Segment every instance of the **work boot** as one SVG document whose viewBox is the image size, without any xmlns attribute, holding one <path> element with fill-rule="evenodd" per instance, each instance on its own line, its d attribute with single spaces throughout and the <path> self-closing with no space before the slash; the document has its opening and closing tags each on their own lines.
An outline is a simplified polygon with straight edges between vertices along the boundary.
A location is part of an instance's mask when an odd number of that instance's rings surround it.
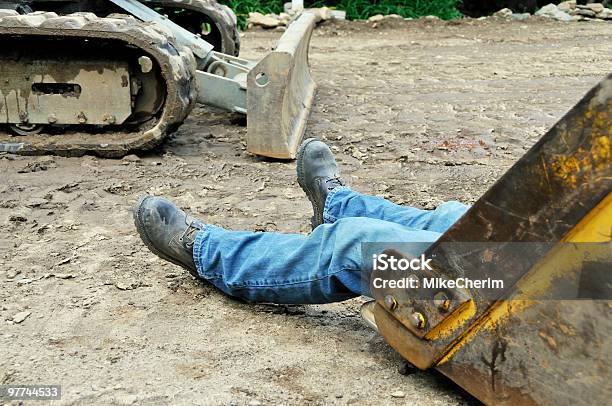
<svg viewBox="0 0 612 406">
<path fill-rule="evenodd" d="M 328 194 L 333 190 L 338 187 L 346 185 L 345 181 L 340 177 L 340 170 L 329 147 L 323 142 L 315 138 L 309 138 L 302 143 L 298 151 L 297 162 L 297 175 L 299 184 L 306 194 L 312 204 L 314 214 L 311 221 L 313 229 L 323 223 L 323 215 L 324 207 Z"/>
<path fill-rule="evenodd" d="M 187 269 L 194 277 L 199 277 L 193 258 L 193 246 L 197 232 L 204 228 L 204 224 L 198 220 L 189 216 L 172 203 L 164 198 L 149 196 L 142 196 L 136 205 L 133 212 L 134 220 L 138 233 L 145 244 L 152 252 L 161 258 Z"/>
</svg>

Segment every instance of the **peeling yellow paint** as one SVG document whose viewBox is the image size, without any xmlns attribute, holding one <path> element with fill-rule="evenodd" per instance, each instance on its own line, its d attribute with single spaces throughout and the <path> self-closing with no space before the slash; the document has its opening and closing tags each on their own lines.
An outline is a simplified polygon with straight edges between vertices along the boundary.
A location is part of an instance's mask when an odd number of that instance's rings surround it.
<svg viewBox="0 0 612 406">
<path fill-rule="evenodd" d="M 561 156 L 557 157 L 550 163 L 549 167 L 551 171 L 550 176 L 556 178 L 564 184 L 574 188 L 578 185 L 581 175 L 591 173 L 595 171 L 605 170 L 610 167 L 612 160 L 612 155 L 610 142 L 610 138 L 612 134 L 612 118 L 609 110 L 592 111 L 595 107 L 591 106 L 584 114 L 584 121 L 591 121 L 588 123 L 584 122 L 581 126 L 591 130 L 592 141 L 589 149 L 579 148 L 570 156 Z M 544 167 L 545 172 L 548 168 Z M 548 172 L 545 176 L 549 176 Z"/>
<path fill-rule="evenodd" d="M 449 317 L 447 317 L 426 334 L 424 338 L 428 340 L 436 340 L 450 336 L 458 328 L 463 326 L 464 323 L 476 314 L 476 307 L 473 300 L 468 300 L 460 305 Z"/>
<path fill-rule="evenodd" d="M 552 171 L 552 175 L 559 179 L 563 183 L 573 188 L 577 186 L 579 176 L 584 173 L 590 173 L 594 171 L 602 171 L 609 167 L 612 162 L 612 154 L 609 136 L 604 135 L 594 138 L 589 150 L 579 148 L 574 155 L 558 157 L 549 164 Z"/>
<path fill-rule="evenodd" d="M 582 219 L 577 226 L 572 229 L 561 241 L 578 243 L 581 242 L 605 242 L 612 241 L 612 193 L 609 193 L 605 198 Z"/>
</svg>

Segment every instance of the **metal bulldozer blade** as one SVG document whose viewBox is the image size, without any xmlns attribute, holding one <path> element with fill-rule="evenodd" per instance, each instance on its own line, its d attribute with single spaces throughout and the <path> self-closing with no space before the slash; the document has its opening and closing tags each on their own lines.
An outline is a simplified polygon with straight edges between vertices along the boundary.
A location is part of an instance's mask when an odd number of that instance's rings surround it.
<svg viewBox="0 0 612 406">
<path fill-rule="evenodd" d="M 310 74 L 308 60 L 308 49 L 316 18 L 312 13 L 304 13 L 290 25 L 279 41 L 276 49 L 263 58 L 247 75 L 247 130 L 247 150 L 254 154 L 283 159 L 294 159 L 304 133 L 307 120 L 313 103 L 316 86 Z"/>
</svg>

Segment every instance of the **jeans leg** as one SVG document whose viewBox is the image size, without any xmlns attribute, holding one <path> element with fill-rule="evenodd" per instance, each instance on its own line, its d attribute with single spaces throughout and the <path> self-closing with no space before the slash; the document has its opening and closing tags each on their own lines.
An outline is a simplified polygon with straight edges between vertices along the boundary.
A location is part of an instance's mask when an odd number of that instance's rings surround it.
<svg viewBox="0 0 612 406">
<path fill-rule="evenodd" d="M 383 220 L 395 223 L 415 229 L 432 231 L 443 233 L 466 212 L 469 206 L 456 201 L 444 202 L 434 210 L 423 210 L 407 206 L 400 206 L 379 197 L 364 195 L 354 191 L 347 187 L 341 187 L 334 190 L 329 194 L 325 203 L 324 214 L 324 222 L 332 223 L 339 219 L 349 217 L 365 217 Z"/>
<path fill-rule="evenodd" d="M 435 232 L 411 229 L 394 223 L 368 218 L 343 218 L 333 223 L 320 225 L 309 235 L 260 232 L 230 231 L 210 225 L 198 233 L 194 246 L 194 259 L 199 275 L 227 294 L 252 302 L 261 302 L 285 304 L 305 304 L 326 303 L 340 301 L 361 295 L 370 295 L 368 284 L 369 278 L 366 270 L 370 267 L 362 263 L 361 242 L 423 242 L 423 250 L 441 236 Z"/>
</svg>

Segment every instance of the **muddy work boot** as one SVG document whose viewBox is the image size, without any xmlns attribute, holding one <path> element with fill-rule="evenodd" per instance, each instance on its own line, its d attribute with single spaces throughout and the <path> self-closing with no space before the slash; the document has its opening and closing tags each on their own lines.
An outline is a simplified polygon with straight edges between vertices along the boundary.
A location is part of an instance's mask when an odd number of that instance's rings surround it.
<svg viewBox="0 0 612 406">
<path fill-rule="evenodd" d="M 168 200 L 162 198 L 150 196 L 143 196 L 136 205 L 133 212 L 135 225 L 140 236 L 147 247 L 155 254 L 161 258 L 187 269 L 193 275 L 199 278 L 193 258 L 193 246 L 197 232 L 204 228 L 204 224 L 198 220 L 189 216 Z"/>
<path fill-rule="evenodd" d="M 313 229 L 323 223 L 323 215 L 324 207 L 328 194 L 333 190 L 338 187 L 346 185 L 345 181 L 340 177 L 340 171 L 330 148 L 323 142 L 314 138 L 309 138 L 302 143 L 298 151 L 297 162 L 297 175 L 299 184 L 306 194 L 312 204 L 314 213 L 311 223 Z"/>
</svg>

